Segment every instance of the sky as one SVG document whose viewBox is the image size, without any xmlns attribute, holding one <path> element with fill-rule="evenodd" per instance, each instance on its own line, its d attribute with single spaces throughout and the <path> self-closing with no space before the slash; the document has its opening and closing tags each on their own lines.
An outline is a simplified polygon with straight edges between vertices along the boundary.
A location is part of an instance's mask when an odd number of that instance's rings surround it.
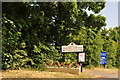
<svg viewBox="0 0 120 80">
<path fill-rule="evenodd" d="M 100 11 L 102 12 L 98 13 L 106 17 L 106 24 L 107 22 L 106 28 L 111 28 L 119 26 L 118 25 L 118 2 L 108 2 L 107 1 L 106 6 L 103 10 Z"/>
<path fill-rule="evenodd" d="M 106 2 L 106 7 L 98 13 L 101 14 L 101 15 L 106 17 L 106 21 L 107 25 L 104 27 L 108 29 L 111 28 L 113 28 L 118 26 L 118 4 L 119 0 L 105 0 Z M 95 14 L 91 11 L 88 11 L 88 14 L 92 14 L 90 13 Z M 97 13 L 96 15 L 98 15 Z"/>
</svg>

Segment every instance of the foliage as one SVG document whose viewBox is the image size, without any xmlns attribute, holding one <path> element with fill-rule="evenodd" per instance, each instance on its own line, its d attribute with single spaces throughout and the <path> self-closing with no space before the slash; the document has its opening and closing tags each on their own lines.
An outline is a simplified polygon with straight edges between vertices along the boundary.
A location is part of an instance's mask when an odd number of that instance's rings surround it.
<svg viewBox="0 0 120 80">
<path fill-rule="evenodd" d="M 63 61 L 64 65 L 72 64 L 76 64 L 77 60 L 77 54 L 75 53 L 64 53 L 66 54 L 61 53 L 61 46 L 69 44 L 70 42 L 74 42 L 79 45 L 84 45 L 84 51 L 86 54 L 86 59 L 85 66 L 89 66 L 88 65 L 97 67 L 97 66 L 101 65 L 99 64 L 100 52 L 105 51 L 107 52 L 107 65 L 110 66 L 118 66 L 118 62 L 119 50 L 119 44 L 120 38 L 119 40 L 120 34 L 120 27 L 116 27 L 113 29 L 103 29 L 102 27 L 106 25 L 105 20 L 107 19 L 103 16 L 99 15 L 94 15 L 99 12 L 105 7 L 105 2 L 46 2 L 24 2 L 16 3 L 18 2 L 11 3 L 7 2 L 2 4 L 3 12 L 2 17 L 2 49 L 2 53 L 3 69 L 18 69 L 24 67 L 30 68 L 29 67 L 45 70 L 44 69 L 45 66 L 49 64 L 50 66 L 53 63 L 59 62 L 58 64 L 62 63 Z M 93 14 L 88 15 L 87 10 L 91 11 L 90 10 L 94 12 L 95 14 Z"/>
<path fill-rule="evenodd" d="M 92 65 L 87 65 L 86 68 L 90 69 L 94 69 L 95 67 Z"/>
</svg>

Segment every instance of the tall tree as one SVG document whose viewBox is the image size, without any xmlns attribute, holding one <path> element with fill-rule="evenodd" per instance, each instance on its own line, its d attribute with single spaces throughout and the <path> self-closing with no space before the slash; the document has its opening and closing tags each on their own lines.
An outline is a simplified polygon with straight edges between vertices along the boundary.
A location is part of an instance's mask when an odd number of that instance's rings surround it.
<svg viewBox="0 0 120 80">
<path fill-rule="evenodd" d="M 19 56 L 21 56 L 21 54 L 26 54 L 21 57 L 22 58 L 19 57 L 19 59 L 24 58 L 26 56 L 28 58 L 28 62 L 24 64 L 31 66 L 33 66 L 32 63 L 34 63 L 34 67 L 37 67 L 39 60 L 41 59 L 40 63 L 44 58 L 48 58 L 47 55 L 54 55 L 53 57 L 57 56 L 57 60 L 61 59 L 62 58 L 58 56 L 63 54 L 60 53 L 60 49 L 61 45 L 66 44 L 74 40 L 74 36 L 76 35 L 83 34 L 78 32 L 83 32 L 84 34 L 84 31 L 82 31 L 83 27 L 88 30 L 85 31 L 86 34 L 82 37 L 87 36 L 85 41 L 79 43 L 84 43 L 90 46 L 86 46 L 86 51 L 93 53 L 93 52 L 94 51 L 90 52 L 92 50 L 93 46 L 93 39 L 95 39 L 95 34 L 97 34 L 102 27 L 106 25 L 105 22 L 105 17 L 101 16 L 102 15 L 95 16 L 94 14 L 88 15 L 86 9 L 91 10 L 96 13 L 99 13 L 105 6 L 105 2 L 96 2 L 92 3 L 88 2 L 84 3 L 85 2 L 23 2 L 18 3 L 16 2 L 12 3 L 6 2 L 5 4 L 4 2 L 2 6 L 3 10 L 3 17 L 2 21 L 3 27 L 3 35 L 2 33 L 3 41 L 3 62 L 4 68 L 11 68 L 13 64 L 14 62 L 18 57 L 13 57 L 16 55 L 14 54 L 17 49 L 18 52 L 16 52 Z M 27 46 L 24 48 L 19 47 L 23 44 Z M 50 48 L 54 46 L 50 44 L 55 44 L 56 49 L 52 48 Z M 54 58 L 50 58 L 48 59 L 52 59 Z"/>
</svg>

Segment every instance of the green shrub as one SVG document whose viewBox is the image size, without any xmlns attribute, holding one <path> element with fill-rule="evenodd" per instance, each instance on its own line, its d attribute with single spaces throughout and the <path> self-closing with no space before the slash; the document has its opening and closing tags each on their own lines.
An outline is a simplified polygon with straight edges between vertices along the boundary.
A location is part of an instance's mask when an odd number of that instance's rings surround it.
<svg viewBox="0 0 120 80">
<path fill-rule="evenodd" d="M 92 65 L 88 65 L 84 68 L 93 69 L 94 69 L 94 66 Z"/>
<path fill-rule="evenodd" d="M 49 60 L 45 62 L 47 63 L 46 64 L 50 66 L 52 66 L 53 62 L 53 60 Z"/>
<path fill-rule="evenodd" d="M 36 65 L 38 70 L 44 71 L 48 69 L 46 68 L 45 64 L 38 64 L 40 65 Z"/>
</svg>

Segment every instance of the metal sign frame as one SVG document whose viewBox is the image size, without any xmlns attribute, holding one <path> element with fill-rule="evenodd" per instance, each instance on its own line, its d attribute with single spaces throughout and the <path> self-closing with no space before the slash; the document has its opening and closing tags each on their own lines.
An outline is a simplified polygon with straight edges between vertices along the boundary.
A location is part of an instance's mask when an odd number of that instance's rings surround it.
<svg viewBox="0 0 120 80">
<path fill-rule="evenodd" d="M 66 46 L 62 46 L 62 53 L 64 53 L 64 52 L 76 52 L 78 54 L 78 61 L 81 67 L 81 72 L 82 72 L 82 62 L 85 62 L 85 53 L 83 53 L 84 54 L 83 59 L 80 62 L 79 59 L 80 57 L 79 57 L 79 54 L 83 54 L 79 52 L 83 52 L 83 45 L 76 45 L 75 43 L 72 42 L 69 45 Z M 79 53 L 79 54 L 78 54 Z"/>
</svg>

